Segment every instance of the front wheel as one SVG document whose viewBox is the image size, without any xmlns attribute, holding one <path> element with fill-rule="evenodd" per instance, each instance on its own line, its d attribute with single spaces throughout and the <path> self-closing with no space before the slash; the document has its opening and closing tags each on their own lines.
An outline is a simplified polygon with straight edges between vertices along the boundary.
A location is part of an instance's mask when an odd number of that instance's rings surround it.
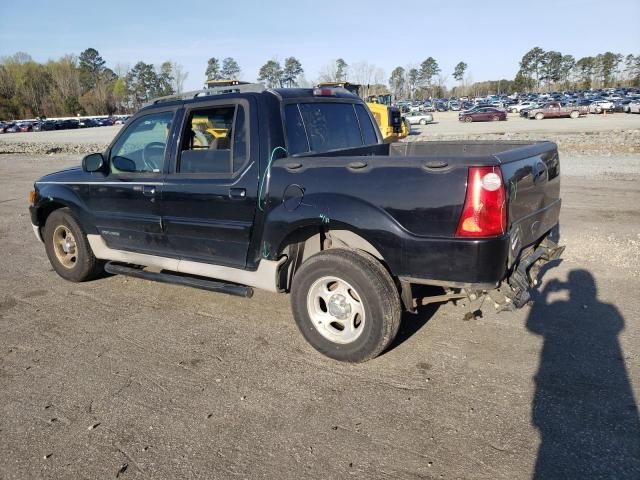
<svg viewBox="0 0 640 480">
<path fill-rule="evenodd" d="M 570 114 L 570 118 L 575 119 L 579 117 L 579 112 L 577 111 L 572 111 Z"/>
<path fill-rule="evenodd" d="M 471 123 L 473 121 L 472 117 L 469 116 L 464 118 L 464 122 L 469 123 Z"/>
<path fill-rule="evenodd" d="M 53 268 L 62 278 L 74 282 L 83 282 L 97 277 L 103 270 L 103 265 L 94 255 L 89 244 L 85 233 L 68 208 L 62 208 L 51 213 L 47 219 L 43 232 L 46 253 Z"/>
<path fill-rule="evenodd" d="M 540 120 L 544 119 L 544 114 L 541 112 L 540 112 L 536 114 L 535 117 L 536 120 Z"/>
<path fill-rule="evenodd" d="M 419 123 L 422 125 L 426 125 L 427 123 L 428 122 L 424 119 L 421 119 Z"/>
<path fill-rule="evenodd" d="M 336 360 L 348 362 L 363 362 L 378 356 L 396 336 L 400 324 L 401 308 L 398 292 L 392 278 L 380 262 L 366 254 L 344 249 L 333 249 L 318 253 L 305 262 L 295 275 L 291 291 L 292 310 L 296 322 L 305 339 L 319 352 Z"/>
</svg>

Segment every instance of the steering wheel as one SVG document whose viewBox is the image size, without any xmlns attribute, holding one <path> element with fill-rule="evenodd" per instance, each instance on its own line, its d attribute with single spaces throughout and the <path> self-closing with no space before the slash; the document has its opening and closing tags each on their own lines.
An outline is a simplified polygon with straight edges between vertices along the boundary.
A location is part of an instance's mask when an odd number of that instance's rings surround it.
<svg viewBox="0 0 640 480">
<path fill-rule="evenodd" d="M 164 152 L 165 147 L 165 143 L 161 142 L 152 142 L 144 146 L 142 153 L 142 159 L 145 166 L 150 172 L 155 172 L 159 170 L 158 166 L 153 162 L 153 156 L 162 155 Z"/>
</svg>

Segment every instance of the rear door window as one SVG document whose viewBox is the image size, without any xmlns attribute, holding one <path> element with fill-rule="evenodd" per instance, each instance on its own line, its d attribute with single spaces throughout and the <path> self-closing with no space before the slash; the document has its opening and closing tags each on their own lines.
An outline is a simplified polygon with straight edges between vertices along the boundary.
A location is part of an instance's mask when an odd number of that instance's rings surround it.
<svg viewBox="0 0 640 480">
<path fill-rule="evenodd" d="M 356 112 L 357 105 L 350 103 L 325 103 L 316 102 L 312 103 L 289 104 L 285 108 L 285 112 L 289 150 L 290 155 L 308 152 L 324 152 L 337 149 L 357 147 L 366 144 L 377 144 L 375 130 L 371 133 L 372 125 L 368 114 L 364 111 L 369 123 L 359 121 L 359 116 Z"/>
</svg>

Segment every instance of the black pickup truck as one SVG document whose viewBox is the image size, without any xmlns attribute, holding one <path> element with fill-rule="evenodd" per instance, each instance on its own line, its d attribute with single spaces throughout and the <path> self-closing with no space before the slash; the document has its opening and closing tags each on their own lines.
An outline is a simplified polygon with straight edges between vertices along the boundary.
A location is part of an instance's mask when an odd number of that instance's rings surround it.
<svg viewBox="0 0 640 480">
<path fill-rule="evenodd" d="M 105 152 L 87 155 L 80 166 L 39 178 L 30 196 L 32 225 L 58 275 L 70 281 L 85 281 L 110 272 L 251 297 L 252 287 L 290 294 L 294 317 L 304 337 L 319 351 L 340 361 L 364 361 L 379 355 L 397 335 L 402 310 L 415 311 L 417 306 L 434 301 L 465 298 L 470 301 L 489 294 L 492 307 L 507 309 L 526 305 L 540 266 L 562 254 L 554 237 L 560 212 L 560 168 L 556 144 L 545 142 L 418 142 L 385 144 L 364 101 L 342 89 L 281 89 L 161 99 L 140 110 L 122 129 Z M 421 284 L 443 287 L 443 293 L 432 298 L 419 298 Z"/>
</svg>

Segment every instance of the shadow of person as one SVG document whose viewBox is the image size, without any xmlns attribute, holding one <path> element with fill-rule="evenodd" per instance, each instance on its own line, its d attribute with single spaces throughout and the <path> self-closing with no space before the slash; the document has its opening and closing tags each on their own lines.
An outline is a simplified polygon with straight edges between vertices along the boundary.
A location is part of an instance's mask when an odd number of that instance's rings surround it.
<svg viewBox="0 0 640 480">
<path fill-rule="evenodd" d="M 534 479 L 607 479 L 640 478 L 640 421 L 618 336 L 624 327 L 624 320 L 615 306 L 598 301 L 596 285 L 593 276 L 586 270 L 571 271 L 566 283 L 551 280 L 536 300 L 527 320 L 527 328 L 544 339 L 538 372 L 535 378 L 536 388 L 532 406 L 532 423 L 540 430 L 541 440 L 535 467 Z M 554 292 L 568 292 L 568 300 L 559 300 L 548 304 L 548 296 Z"/>
</svg>

